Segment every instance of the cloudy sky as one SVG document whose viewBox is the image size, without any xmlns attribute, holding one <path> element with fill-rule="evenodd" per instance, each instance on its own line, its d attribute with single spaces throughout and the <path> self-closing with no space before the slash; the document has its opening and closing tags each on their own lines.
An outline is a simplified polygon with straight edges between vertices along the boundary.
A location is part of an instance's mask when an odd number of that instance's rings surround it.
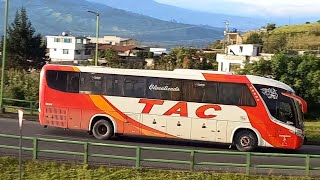
<svg viewBox="0 0 320 180">
<path fill-rule="evenodd" d="M 290 16 L 295 17 L 305 17 L 307 16 L 314 17 L 319 15 L 320 0 L 155 0 L 160 3 L 172 5 L 189 9 L 204 11 L 209 12 L 214 12 L 227 14 L 244 15 L 258 15 L 268 17 L 272 16 L 281 17 L 286 17 Z"/>
</svg>

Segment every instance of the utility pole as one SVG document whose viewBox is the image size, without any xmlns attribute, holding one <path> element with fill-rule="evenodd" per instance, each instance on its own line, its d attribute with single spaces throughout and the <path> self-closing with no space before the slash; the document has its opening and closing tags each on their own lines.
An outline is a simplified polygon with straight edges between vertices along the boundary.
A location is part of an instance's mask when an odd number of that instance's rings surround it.
<svg viewBox="0 0 320 180">
<path fill-rule="evenodd" d="M 98 64 L 98 45 L 99 37 L 100 21 L 99 23 L 100 19 L 100 14 L 96 12 L 92 11 L 86 11 L 95 15 L 96 15 L 96 44 L 95 59 L 95 66 L 99 65 Z"/>
<path fill-rule="evenodd" d="M 3 111 L 3 99 L 4 81 L 4 73 L 5 69 L 6 53 L 7 34 L 8 24 L 8 14 L 9 0 L 5 0 L 5 7 L 4 24 L 4 37 L 3 44 L 2 59 L 2 63 L 1 70 L 2 68 L 1 78 L 0 101 L 0 106 L 1 114 Z"/>
<path fill-rule="evenodd" d="M 223 48 L 225 52 L 226 49 L 227 44 L 228 46 L 228 40 L 229 26 L 229 21 L 227 20 L 224 21 L 225 25 L 224 38 Z"/>
</svg>

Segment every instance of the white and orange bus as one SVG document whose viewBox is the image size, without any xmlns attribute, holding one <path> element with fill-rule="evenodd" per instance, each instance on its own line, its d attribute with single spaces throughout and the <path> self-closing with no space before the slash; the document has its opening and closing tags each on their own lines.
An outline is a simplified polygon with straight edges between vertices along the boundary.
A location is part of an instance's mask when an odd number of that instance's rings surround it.
<svg viewBox="0 0 320 180">
<path fill-rule="evenodd" d="M 228 74 L 211 71 L 177 69 L 172 71 L 125 69 L 118 69 L 102 67 L 47 65 L 41 70 L 40 90 L 39 103 L 40 101 L 39 116 L 41 125 L 73 129 L 85 130 L 92 134 L 99 139 L 108 139 L 115 135 L 123 134 L 130 135 L 139 135 L 207 141 L 234 144 L 241 151 L 252 151 L 258 146 L 292 149 L 297 149 L 302 146 L 304 137 L 303 112 L 306 112 L 306 102 L 295 94 L 292 88 L 285 84 L 275 80 L 251 75 L 238 75 Z"/>
</svg>

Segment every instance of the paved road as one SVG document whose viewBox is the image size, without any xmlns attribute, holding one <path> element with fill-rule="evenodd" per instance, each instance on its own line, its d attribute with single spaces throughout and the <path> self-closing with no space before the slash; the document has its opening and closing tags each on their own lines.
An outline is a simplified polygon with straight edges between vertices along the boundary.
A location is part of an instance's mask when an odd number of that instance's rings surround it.
<svg viewBox="0 0 320 180">
<path fill-rule="evenodd" d="M 91 136 L 87 135 L 85 131 L 79 131 L 65 130 L 57 128 L 42 128 L 37 122 L 31 121 L 24 121 L 23 132 L 24 137 L 25 136 L 60 139 L 95 142 L 138 146 L 157 147 L 161 147 L 181 149 L 210 150 L 219 151 L 232 151 L 237 152 L 236 150 L 230 149 L 228 145 L 190 141 L 181 141 L 165 139 L 161 139 L 142 137 L 134 137 L 122 136 L 113 138 L 110 140 L 97 140 Z M 301 158 L 266 157 L 252 157 L 253 164 L 270 164 L 287 165 L 304 166 L 305 159 Z M 246 163 L 246 156 L 208 155 L 195 155 L 195 162 L 241 163 Z M 186 153 L 160 152 L 156 152 L 148 150 L 143 150 L 141 153 L 143 158 L 155 158 L 181 160 L 190 160 L 190 154 Z M 300 150 L 294 151 L 265 148 L 258 149 L 258 152 L 283 153 L 292 154 L 320 154 L 320 146 L 305 145 Z M 133 149 L 108 148 L 102 147 L 97 147 L 93 148 L 89 148 L 89 153 L 109 154 L 123 156 L 135 156 L 135 150 Z M 72 145 L 56 143 L 39 142 L 39 149 L 52 149 L 79 152 L 83 152 L 83 147 L 80 145 Z M 18 124 L 17 120 L 2 118 L 0 118 L 0 134 L 13 134 L 18 135 Z M 118 166 L 134 166 L 135 162 L 124 160 L 119 160 L 95 158 L 89 158 L 89 163 L 113 165 Z M 72 155 L 57 155 L 45 153 L 39 153 L 39 159 L 54 159 L 72 161 L 82 161 L 83 157 Z M 259 169 L 252 168 L 253 173 L 283 174 L 298 175 L 304 175 L 304 171 L 290 170 L 281 170 Z M 180 165 L 164 163 L 160 163 L 142 162 L 141 165 L 147 167 L 157 167 L 172 169 L 188 169 L 189 165 Z M 203 166 L 197 166 L 196 169 L 203 170 L 211 170 L 228 171 L 245 172 L 245 168 L 218 168 Z M 0 138 L 0 144 L 11 145 L 18 145 L 18 140 Z M 4 154 L 17 155 L 18 151 L 0 149 L 0 153 Z M 311 166 L 320 167 L 320 159 L 311 159 Z M 32 147 L 32 142 L 27 140 L 23 142 L 24 147 Z M 313 170 L 312 175 L 320 176 L 320 172 Z M 31 152 L 23 152 L 24 156 L 31 157 Z"/>
</svg>

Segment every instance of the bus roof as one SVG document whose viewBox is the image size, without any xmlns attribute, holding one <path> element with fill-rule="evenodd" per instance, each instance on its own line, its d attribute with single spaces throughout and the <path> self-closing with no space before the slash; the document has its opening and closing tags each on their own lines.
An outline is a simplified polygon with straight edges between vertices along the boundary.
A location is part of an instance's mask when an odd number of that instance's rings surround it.
<svg viewBox="0 0 320 180">
<path fill-rule="evenodd" d="M 73 69 L 77 69 L 81 72 L 100 73 L 137 76 L 156 77 L 167 78 L 182 79 L 210 81 L 214 81 L 216 77 L 218 81 L 247 83 L 266 85 L 280 88 L 284 89 L 288 91 L 294 92 L 294 90 L 289 86 L 279 81 L 268 78 L 252 75 L 236 75 L 231 73 L 214 71 L 206 70 L 182 69 L 176 69 L 172 71 L 158 70 L 133 69 L 123 69 L 106 67 L 98 66 L 77 66 L 59 65 L 55 65 L 51 64 L 49 65 L 45 65 L 43 69 L 55 69 L 55 67 L 59 67 L 63 69 L 72 67 Z M 208 75 L 210 77 L 208 80 Z"/>
</svg>

